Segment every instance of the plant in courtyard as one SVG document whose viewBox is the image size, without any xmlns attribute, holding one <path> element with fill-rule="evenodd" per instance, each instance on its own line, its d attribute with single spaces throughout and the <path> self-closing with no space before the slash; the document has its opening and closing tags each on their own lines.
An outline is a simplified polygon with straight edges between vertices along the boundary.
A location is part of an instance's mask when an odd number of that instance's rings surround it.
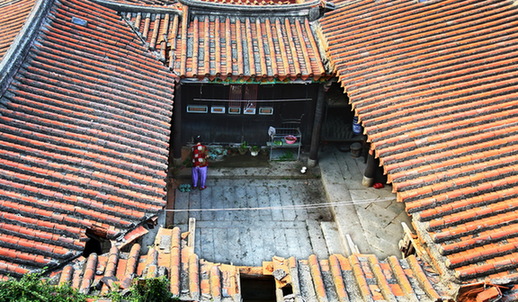
<svg viewBox="0 0 518 302">
<path fill-rule="evenodd" d="M 294 155 L 292 151 L 286 151 L 283 155 L 279 157 L 279 160 L 283 160 L 287 161 L 292 160 L 294 159 Z"/>
<path fill-rule="evenodd" d="M 212 147 L 210 148 L 209 149 L 209 159 L 214 160 L 218 160 L 222 159 L 226 154 L 227 156 L 227 151 L 225 148 L 221 147 Z"/>
<path fill-rule="evenodd" d="M 0 302 L 16 301 L 19 302 L 37 302 L 41 301 L 50 302 L 75 302 L 86 301 L 87 296 L 79 293 L 77 290 L 67 285 L 60 285 L 58 286 L 49 284 L 46 279 L 42 278 L 41 274 L 32 273 L 28 273 L 18 280 L 13 278 L 0 282 Z"/>
<path fill-rule="evenodd" d="M 172 295 L 169 290 L 169 281 L 164 277 L 158 277 L 160 278 L 138 279 L 125 295 L 118 292 L 112 292 L 108 297 L 114 302 L 165 302 L 180 301 L 177 299 L 172 297 Z"/>
<path fill-rule="evenodd" d="M 260 146 L 255 145 L 251 147 L 250 146 L 251 155 L 253 156 L 257 156 L 261 148 L 260 147 Z"/>
<path fill-rule="evenodd" d="M 239 153 L 243 155 L 248 151 L 249 147 L 248 143 L 245 141 L 244 141 L 240 144 L 239 149 Z"/>
</svg>

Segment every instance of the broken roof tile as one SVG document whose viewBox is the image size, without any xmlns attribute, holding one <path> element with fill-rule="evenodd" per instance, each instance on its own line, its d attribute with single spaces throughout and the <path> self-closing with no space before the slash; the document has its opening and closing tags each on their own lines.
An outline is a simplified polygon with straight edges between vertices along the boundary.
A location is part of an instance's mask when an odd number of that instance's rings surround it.
<svg viewBox="0 0 518 302">
<path fill-rule="evenodd" d="M 179 239 L 180 229 L 176 227 L 172 229 L 160 228 L 155 237 L 155 242 L 146 253 L 139 244 L 134 244 L 128 253 L 113 247 L 109 253 L 81 258 L 66 266 L 56 276 L 60 283 L 75 284 L 87 292 L 85 284 L 91 284 L 92 278 L 87 272 L 89 268 L 99 267 L 99 262 L 109 257 L 104 271 L 98 268 L 95 279 L 104 284 L 102 293 L 106 294 L 110 291 L 122 291 L 129 283 L 121 287 L 115 286 L 105 289 L 108 283 L 123 285 L 127 275 L 121 274 L 113 275 L 113 271 L 126 267 L 126 259 L 132 259 L 133 263 L 140 263 L 140 269 L 127 271 L 136 273 L 135 278 L 151 278 L 150 272 L 156 272 L 161 266 L 167 275 L 173 295 L 183 300 L 196 301 L 238 301 L 242 300 L 240 275 L 254 271 L 254 276 L 264 279 L 272 278 L 279 295 L 285 286 L 291 288 L 291 293 L 284 293 L 286 298 L 291 297 L 296 300 L 313 301 L 324 301 L 338 299 L 346 301 L 393 301 L 404 299 L 423 301 L 451 300 L 448 289 L 439 284 L 432 269 L 414 256 L 404 259 L 392 258 L 380 261 L 375 255 L 356 254 L 350 255 L 333 254 L 327 259 L 319 259 L 313 254 L 306 260 L 298 260 L 292 258 L 273 257 L 271 261 L 263 261 L 263 267 L 253 268 L 211 262 L 198 257 L 184 239 Z M 180 269 L 178 263 L 159 260 L 170 257 L 174 253 L 183 260 L 182 269 L 185 273 L 179 279 L 172 276 Z M 88 293 L 99 297 L 98 289 L 90 288 Z M 361 286 L 365 290 L 360 294 Z M 77 276 L 77 281 L 70 277 Z"/>
</svg>

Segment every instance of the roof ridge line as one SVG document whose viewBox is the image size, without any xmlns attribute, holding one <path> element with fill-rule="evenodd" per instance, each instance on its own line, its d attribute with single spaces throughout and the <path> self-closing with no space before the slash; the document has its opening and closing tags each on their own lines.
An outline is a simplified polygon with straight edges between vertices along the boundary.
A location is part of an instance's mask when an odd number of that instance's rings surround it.
<svg viewBox="0 0 518 302">
<path fill-rule="evenodd" d="M 155 6 L 143 6 L 126 3 L 119 3 L 114 1 L 108 0 L 90 0 L 95 3 L 112 9 L 119 12 L 135 12 L 158 13 L 175 13 L 180 15 L 184 13 L 175 6 L 168 7 L 164 6 L 159 7 Z"/>
<path fill-rule="evenodd" d="M 39 29 L 44 20 L 54 3 L 54 0 L 36 0 L 34 5 L 24 24 L 2 59 L 0 61 L 0 96 L 3 95 L 9 86 L 13 75 L 17 72 L 35 38 L 40 33 Z"/>
<path fill-rule="evenodd" d="M 199 12 L 199 10 L 208 10 L 211 15 L 218 11 L 232 11 L 236 16 L 250 14 L 256 17 L 271 17 L 280 15 L 284 17 L 291 16 L 310 16 L 313 9 L 318 8 L 321 4 L 321 0 L 314 0 L 304 3 L 284 5 L 262 5 L 258 6 L 250 5 L 233 4 L 223 3 L 209 2 L 201 0 L 179 0 L 180 3 L 189 7 L 193 11 Z"/>
</svg>

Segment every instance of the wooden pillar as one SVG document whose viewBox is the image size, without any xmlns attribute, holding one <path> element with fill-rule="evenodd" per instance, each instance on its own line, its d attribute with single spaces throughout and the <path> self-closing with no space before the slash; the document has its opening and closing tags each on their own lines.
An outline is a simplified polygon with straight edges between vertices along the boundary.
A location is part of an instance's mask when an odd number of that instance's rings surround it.
<svg viewBox="0 0 518 302">
<path fill-rule="evenodd" d="M 365 170 L 363 178 L 362 183 L 364 186 L 369 187 L 373 185 L 374 183 L 377 167 L 377 162 L 372 152 L 369 152 L 368 156 Z"/>
<path fill-rule="evenodd" d="M 173 157 L 176 165 L 180 161 L 181 163 L 182 151 L 182 84 L 178 82 L 175 88 L 175 101 L 173 107 L 173 114 L 172 118 L 173 120 L 172 139 Z"/>
<path fill-rule="evenodd" d="M 310 149 L 308 163 L 308 167 L 313 167 L 316 165 L 318 158 L 318 151 L 320 143 L 320 134 L 321 130 L 324 107 L 325 93 L 325 88 L 323 84 L 320 84 L 318 90 L 317 101 L 315 111 L 313 128 L 312 132 Z"/>
<path fill-rule="evenodd" d="M 177 177 L 173 171 L 182 164 L 182 148 L 181 127 L 182 115 L 181 88 L 182 86 L 178 81 L 175 86 L 175 97 L 173 105 L 173 109 L 172 120 L 169 156 L 169 178 L 167 186 L 166 205 L 166 215 L 165 220 L 166 226 L 173 225 L 174 219 L 174 212 L 169 210 L 173 210 L 175 205 L 175 194 L 176 186 L 175 177 Z"/>
</svg>

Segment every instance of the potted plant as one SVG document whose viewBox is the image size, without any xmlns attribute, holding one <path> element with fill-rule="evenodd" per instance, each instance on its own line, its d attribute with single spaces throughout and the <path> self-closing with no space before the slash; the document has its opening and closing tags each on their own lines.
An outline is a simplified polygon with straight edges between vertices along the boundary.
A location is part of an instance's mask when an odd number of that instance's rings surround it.
<svg viewBox="0 0 518 302">
<path fill-rule="evenodd" d="M 238 149 L 240 154 L 242 155 L 246 154 L 249 148 L 248 143 L 245 141 L 243 141 L 240 145 Z"/>
<path fill-rule="evenodd" d="M 251 147 L 250 150 L 252 156 L 256 156 L 258 155 L 260 150 L 261 150 L 260 146 L 255 145 Z"/>
</svg>

